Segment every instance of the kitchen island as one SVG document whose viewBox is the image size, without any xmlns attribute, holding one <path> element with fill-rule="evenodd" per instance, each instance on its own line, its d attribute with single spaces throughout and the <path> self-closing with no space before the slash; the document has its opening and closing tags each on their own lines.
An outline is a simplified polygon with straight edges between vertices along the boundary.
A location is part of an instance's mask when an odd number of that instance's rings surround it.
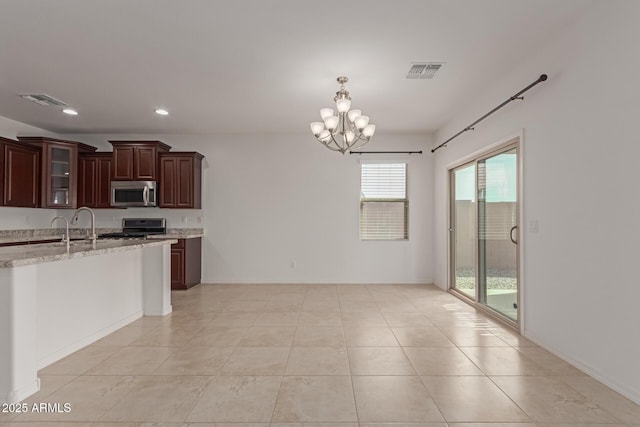
<svg viewBox="0 0 640 427">
<path fill-rule="evenodd" d="M 170 274 L 170 245 L 177 240 L 103 240 L 93 245 L 88 241 L 72 242 L 68 250 L 64 242 L 0 247 L 0 355 L 0 403 L 17 403 L 39 390 L 38 370 L 92 343 L 142 316 L 162 316 L 171 313 Z"/>
</svg>

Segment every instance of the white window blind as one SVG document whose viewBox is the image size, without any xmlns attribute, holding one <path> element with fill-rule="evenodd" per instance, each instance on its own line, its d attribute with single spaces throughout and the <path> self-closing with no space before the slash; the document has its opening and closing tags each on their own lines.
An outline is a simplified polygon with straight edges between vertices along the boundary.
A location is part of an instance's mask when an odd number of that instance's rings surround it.
<svg viewBox="0 0 640 427">
<path fill-rule="evenodd" d="M 406 173 L 407 167 L 406 163 L 366 163 L 361 165 L 360 227 L 360 240 L 400 240 L 408 238 L 408 228 L 407 223 L 408 209 Z"/>
</svg>

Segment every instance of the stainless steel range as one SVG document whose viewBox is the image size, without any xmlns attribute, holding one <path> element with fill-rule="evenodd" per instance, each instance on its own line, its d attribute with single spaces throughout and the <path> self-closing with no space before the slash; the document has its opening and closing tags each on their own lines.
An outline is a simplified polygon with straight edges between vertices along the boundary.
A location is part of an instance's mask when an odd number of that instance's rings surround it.
<svg viewBox="0 0 640 427">
<path fill-rule="evenodd" d="M 122 232 L 108 233 L 100 234 L 98 238 L 145 238 L 149 235 L 156 234 L 166 234 L 166 218 L 123 218 L 122 223 Z"/>
</svg>

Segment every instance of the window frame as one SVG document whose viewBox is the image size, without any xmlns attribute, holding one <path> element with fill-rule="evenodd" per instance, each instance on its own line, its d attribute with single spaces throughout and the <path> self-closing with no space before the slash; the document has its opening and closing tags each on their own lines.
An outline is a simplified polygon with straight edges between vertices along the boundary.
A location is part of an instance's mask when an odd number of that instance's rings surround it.
<svg viewBox="0 0 640 427">
<path fill-rule="evenodd" d="M 409 241 L 409 191 L 408 176 L 409 168 L 408 161 L 395 161 L 390 160 L 386 161 L 360 161 L 360 189 L 359 212 L 359 237 L 360 241 Z M 365 166 L 369 164 L 384 165 L 404 165 L 404 198 L 368 198 L 364 197 L 363 188 L 363 173 Z M 380 235 L 369 237 L 363 235 L 364 205 L 372 203 L 390 203 L 403 205 L 403 236 L 399 237 L 384 237 Z"/>
</svg>

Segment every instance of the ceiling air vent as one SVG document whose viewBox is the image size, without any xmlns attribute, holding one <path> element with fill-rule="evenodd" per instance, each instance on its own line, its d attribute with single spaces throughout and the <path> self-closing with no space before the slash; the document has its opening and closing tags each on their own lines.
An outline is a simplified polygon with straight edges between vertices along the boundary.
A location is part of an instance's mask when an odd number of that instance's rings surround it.
<svg viewBox="0 0 640 427">
<path fill-rule="evenodd" d="M 45 106 L 68 106 L 68 104 L 64 102 L 45 94 L 28 94 L 26 95 L 18 95 L 22 98 L 36 103 Z"/>
<path fill-rule="evenodd" d="M 412 63 L 409 71 L 406 78 L 411 79 L 432 79 L 437 71 L 442 67 L 443 63 L 427 62 L 429 63 Z"/>
</svg>

